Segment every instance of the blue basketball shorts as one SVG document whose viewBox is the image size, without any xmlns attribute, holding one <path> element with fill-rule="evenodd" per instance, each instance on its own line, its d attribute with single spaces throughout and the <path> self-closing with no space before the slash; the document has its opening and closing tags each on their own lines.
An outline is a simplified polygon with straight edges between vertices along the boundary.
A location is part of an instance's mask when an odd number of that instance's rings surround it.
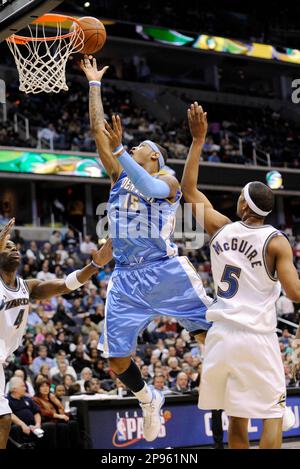
<svg viewBox="0 0 300 469">
<path fill-rule="evenodd" d="M 103 352 L 103 357 L 128 357 L 135 351 L 139 334 L 149 325 L 151 321 L 160 316 L 170 316 L 176 319 L 184 328 L 190 332 L 209 329 L 211 325 L 206 319 L 206 311 L 213 301 L 205 292 L 201 279 L 188 259 L 180 256 L 137 265 L 128 267 L 117 266 L 113 273 L 108 286 L 104 325 L 98 348 Z"/>
</svg>

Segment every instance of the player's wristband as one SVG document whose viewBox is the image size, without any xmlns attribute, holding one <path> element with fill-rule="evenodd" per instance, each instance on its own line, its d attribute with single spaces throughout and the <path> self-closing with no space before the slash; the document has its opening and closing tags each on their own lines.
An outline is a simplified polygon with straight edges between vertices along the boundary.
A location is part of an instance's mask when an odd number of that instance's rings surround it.
<svg viewBox="0 0 300 469">
<path fill-rule="evenodd" d="M 92 266 L 98 269 L 101 269 L 102 267 L 103 266 L 99 265 L 92 260 L 91 263 Z"/>
<path fill-rule="evenodd" d="M 112 153 L 114 156 L 118 156 L 122 154 L 124 150 L 124 148 L 122 144 L 121 144 L 113 150 Z"/>
<path fill-rule="evenodd" d="M 80 288 L 83 284 L 84 283 L 79 282 L 77 278 L 77 272 L 80 272 L 80 270 L 76 270 L 68 275 L 66 278 L 65 283 L 67 288 L 72 291 L 77 289 Z"/>
<path fill-rule="evenodd" d="M 90 80 L 92 81 L 89 81 L 89 86 L 92 86 L 101 87 L 101 81 L 94 80 Z"/>
</svg>

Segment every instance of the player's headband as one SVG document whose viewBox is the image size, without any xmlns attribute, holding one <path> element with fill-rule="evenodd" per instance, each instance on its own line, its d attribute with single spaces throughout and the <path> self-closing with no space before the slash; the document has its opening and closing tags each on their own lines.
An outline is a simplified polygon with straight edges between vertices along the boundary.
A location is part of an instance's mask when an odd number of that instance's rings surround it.
<svg viewBox="0 0 300 469">
<path fill-rule="evenodd" d="M 253 212 L 259 215 L 264 217 L 268 215 L 272 211 L 264 211 L 259 208 L 253 201 L 250 195 L 249 190 L 251 183 L 251 182 L 244 187 L 243 191 L 244 197 L 248 205 Z"/>
<path fill-rule="evenodd" d="M 158 160 L 160 169 L 165 166 L 165 165 L 164 159 L 161 152 L 158 147 L 153 141 L 149 140 L 146 140 L 141 143 L 149 145 L 153 151 L 159 153 L 159 157 Z"/>
</svg>

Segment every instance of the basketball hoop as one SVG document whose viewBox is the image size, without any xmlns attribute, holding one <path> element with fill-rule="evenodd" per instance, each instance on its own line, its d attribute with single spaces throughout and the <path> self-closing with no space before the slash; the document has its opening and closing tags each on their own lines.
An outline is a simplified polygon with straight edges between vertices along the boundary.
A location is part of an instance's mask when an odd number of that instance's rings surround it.
<svg viewBox="0 0 300 469">
<path fill-rule="evenodd" d="M 20 85 L 19 89 L 26 93 L 32 93 L 36 94 L 42 92 L 50 93 L 51 92 L 57 93 L 63 90 L 68 90 L 65 71 L 67 61 L 70 55 L 75 52 L 79 52 L 84 47 L 84 33 L 78 20 L 70 16 L 55 14 L 45 14 L 33 22 L 28 28 L 29 32 L 27 37 L 14 34 L 6 39 L 8 45 L 14 57 L 19 74 Z M 47 36 L 46 26 L 56 27 L 56 36 Z M 62 35 L 63 24 L 67 22 L 66 26 L 69 32 Z M 76 27 L 69 29 L 71 21 Z"/>
</svg>

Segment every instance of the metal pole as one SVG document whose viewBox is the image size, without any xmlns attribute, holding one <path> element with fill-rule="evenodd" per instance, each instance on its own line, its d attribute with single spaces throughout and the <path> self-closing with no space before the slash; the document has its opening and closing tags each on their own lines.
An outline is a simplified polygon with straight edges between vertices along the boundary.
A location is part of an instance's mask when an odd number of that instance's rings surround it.
<svg viewBox="0 0 300 469">
<path fill-rule="evenodd" d="M 85 215 L 83 218 L 83 236 L 86 236 L 87 234 L 87 218 Z"/>
<path fill-rule="evenodd" d="M 31 192 L 32 216 L 32 222 L 33 226 L 37 226 L 39 225 L 38 223 L 37 208 L 36 189 L 36 183 L 32 182 L 31 183 Z"/>
<path fill-rule="evenodd" d="M 295 328 L 298 328 L 298 324 L 292 322 L 287 320 L 280 317 L 279 317 L 276 319 L 280 322 L 282 322 Z"/>
<path fill-rule="evenodd" d="M 25 118 L 25 128 L 26 140 L 29 140 L 30 136 L 29 127 L 29 119 L 27 118 Z"/>
<path fill-rule="evenodd" d="M 6 123 L 7 121 L 7 107 L 6 103 L 3 103 L 2 108 L 2 117 L 3 123 Z"/>
<path fill-rule="evenodd" d="M 257 158 L 256 149 L 256 145 L 257 144 L 253 143 L 253 163 L 256 167 L 257 165 Z"/>
<path fill-rule="evenodd" d="M 241 157 L 243 154 L 243 141 L 240 137 L 239 139 L 239 150 Z"/>
<path fill-rule="evenodd" d="M 18 133 L 18 117 L 16 112 L 14 115 L 14 129 L 15 133 Z"/>
<path fill-rule="evenodd" d="M 54 139 L 52 135 L 50 138 L 50 148 L 53 152 L 54 148 Z"/>
</svg>

